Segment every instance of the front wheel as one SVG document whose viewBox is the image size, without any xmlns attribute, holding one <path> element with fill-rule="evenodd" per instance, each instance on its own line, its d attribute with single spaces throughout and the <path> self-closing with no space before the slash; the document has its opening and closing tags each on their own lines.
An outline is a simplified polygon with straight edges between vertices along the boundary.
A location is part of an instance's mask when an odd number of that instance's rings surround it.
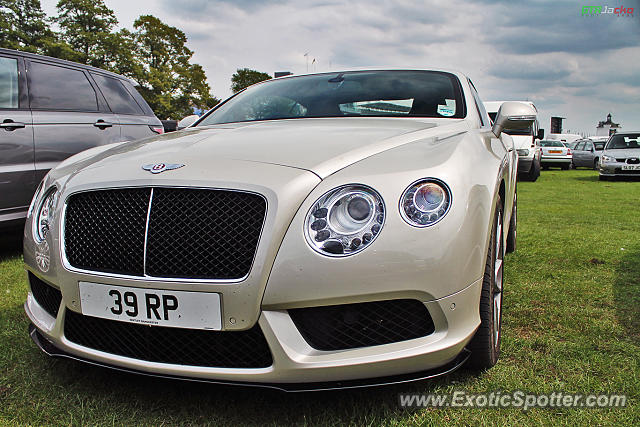
<svg viewBox="0 0 640 427">
<path fill-rule="evenodd" d="M 468 347 L 471 353 L 468 363 L 470 368 L 479 370 L 491 368 L 497 363 L 500 352 L 503 284 L 504 253 L 502 241 L 503 230 L 502 221 L 503 216 L 502 209 L 502 203 L 499 197 L 494 220 L 492 235 L 487 255 L 479 308 L 481 323 Z"/>
<path fill-rule="evenodd" d="M 593 168 L 594 170 L 598 170 L 599 166 L 599 158 L 595 158 Z"/>
</svg>

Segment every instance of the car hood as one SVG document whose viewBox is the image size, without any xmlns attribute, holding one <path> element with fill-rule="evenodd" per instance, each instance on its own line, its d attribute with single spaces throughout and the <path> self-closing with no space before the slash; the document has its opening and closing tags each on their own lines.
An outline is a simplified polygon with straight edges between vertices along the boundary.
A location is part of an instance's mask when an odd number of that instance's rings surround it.
<svg viewBox="0 0 640 427">
<path fill-rule="evenodd" d="M 631 149 L 612 149 L 604 150 L 602 153 L 615 158 L 639 157 L 640 157 L 640 148 L 633 148 Z"/>
<path fill-rule="evenodd" d="M 307 170 L 322 178 L 365 158 L 395 147 L 421 139 L 448 135 L 466 129 L 466 122 L 459 120 L 433 120 L 360 118 L 329 118 L 325 119 L 297 119 L 233 124 L 194 128 L 115 146 L 89 157 L 83 156 L 77 161 L 66 162 L 55 172 L 59 175 L 84 169 L 112 167 L 124 171 L 130 166 L 139 169 L 146 164 L 158 163 L 193 164 L 247 163 L 264 163 Z"/>
</svg>

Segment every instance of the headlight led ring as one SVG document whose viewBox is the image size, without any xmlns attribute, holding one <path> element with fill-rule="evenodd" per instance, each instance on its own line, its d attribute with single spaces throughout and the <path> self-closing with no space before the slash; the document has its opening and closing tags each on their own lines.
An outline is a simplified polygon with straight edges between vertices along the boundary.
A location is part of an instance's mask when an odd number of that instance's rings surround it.
<svg viewBox="0 0 640 427">
<path fill-rule="evenodd" d="M 380 232 L 384 224 L 385 210 L 382 198 L 375 190 L 363 185 L 352 184 L 338 187 L 326 193 L 313 204 L 306 217 L 304 227 L 304 233 L 308 244 L 315 250 L 324 255 L 337 257 L 351 255 L 363 250 L 371 244 Z"/>
<path fill-rule="evenodd" d="M 448 212 L 450 208 L 452 200 L 450 188 L 443 181 L 433 178 L 425 178 L 412 183 L 404 192 L 400 200 L 399 207 L 401 215 L 406 222 L 415 227 L 427 227 L 435 224 L 441 220 Z"/>
</svg>

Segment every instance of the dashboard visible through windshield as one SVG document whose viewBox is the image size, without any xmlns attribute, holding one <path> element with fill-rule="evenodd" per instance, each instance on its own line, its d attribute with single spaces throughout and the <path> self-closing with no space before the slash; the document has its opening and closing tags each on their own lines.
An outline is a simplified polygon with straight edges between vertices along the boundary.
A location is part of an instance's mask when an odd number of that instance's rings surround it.
<svg viewBox="0 0 640 427">
<path fill-rule="evenodd" d="M 455 75 L 444 72 L 399 70 L 395 71 L 365 71 L 330 73 L 282 78 L 261 83 L 250 87 L 234 96 L 212 111 L 195 125 L 202 126 L 238 122 L 319 117 L 350 117 L 354 116 L 395 117 L 463 118 L 467 115 L 459 80 Z"/>
</svg>

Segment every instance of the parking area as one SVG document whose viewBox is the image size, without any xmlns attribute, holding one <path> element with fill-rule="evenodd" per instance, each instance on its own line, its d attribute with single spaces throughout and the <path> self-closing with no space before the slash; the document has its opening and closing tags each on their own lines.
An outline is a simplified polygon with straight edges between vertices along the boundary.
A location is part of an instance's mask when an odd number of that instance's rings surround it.
<svg viewBox="0 0 640 427">
<path fill-rule="evenodd" d="M 200 424 L 221 425 L 254 424 L 373 425 L 435 424 L 472 425 L 481 423 L 629 425 L 639 418 L 640 380 L 640 239 L 637 211 L 640 201 L 637 180 L 600 182 L 596 171 L 584 169 L 566 171 L 555 169 L 543 172 L 537 182 L 518 182 L 518 250 L 506 257 L 502 355 L 495 368 L 476 376 L 462 370 L 438 380 L 360 390 L 291 394 L 260 389 L 239 388 L 165 380 L 131 375 L 47 357 L 32 343 L 26 332 L 28 323 L 22 307 L 27 290 L 18 237 L 5 234 L 0 254 L 0 418 L 3 423 L 90 425 L 187 425 Z M 408 410 L 400 408 L 397 395 L 402 392 L 451 393 L 455 391 L 479 393 L 497 390 L 548 393 L 558 390 L 577 393 L 618 393 L 628 395 L 627 408 L 499 410 L 455 408 Z"/>
</svg>

